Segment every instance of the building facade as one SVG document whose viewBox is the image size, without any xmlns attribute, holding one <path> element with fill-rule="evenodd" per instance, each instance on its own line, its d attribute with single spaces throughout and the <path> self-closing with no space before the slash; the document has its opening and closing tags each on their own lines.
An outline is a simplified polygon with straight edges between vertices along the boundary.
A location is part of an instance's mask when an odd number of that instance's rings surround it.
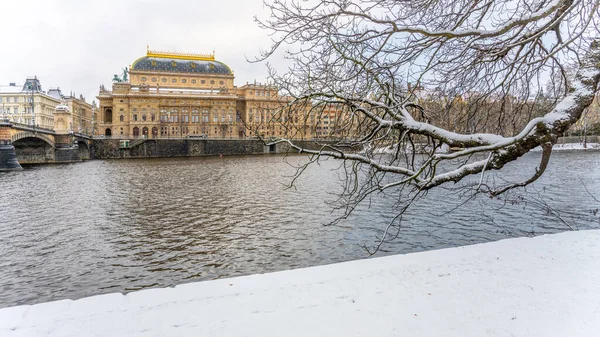
<svg viewBox="0 0 600 337">
<path fill-rule="evenodd" d="M 60 99 L 54 97 L 43 91 L 40 82 L 35 76 L 31 78 L 27 78 L 25 84 L 21 86 L 11 83 L 7 86 L 0 86 L 0 106 L 2 118 L 10 120 L 11 122 L 37 126 L 49 129 L 53 129 L 54 125 L 54 111 L 56 106 L 60 103 Z"/>
<path fill-rule="evenodd" d="M 100 114 L 98 130 L 103 136 L 115 138 L 179 138 L 186 137 L 229 138 L 241 138 L 257 136 L 281 136 L 288 130 L 281 124 L 282 118 L 276 116 L 278 110 L 290 100 L 279 96 L 277 88 L 262 84 L 247 84 L 238 88 L 234 83 L 234 72 L 225 64 L 216 60 L 213 55 L 158 52 L 148 50 L 146 55 L 136 60 L 122 78 L 115 77 L 111 91 L 101 85 L 98 97 Z M 300 133 L 296 133 L 296 137 L 310 137 L 308 127 Z"/>
<path fill-rule="evenodd" d="M 0 86 L 0 118 L 16 123 L 24 124 L 54 130 L 60 133 L 75 132 L 92 135 L 95 122 L 96 109 L 93 105 L 86 102 L 82 96 L 76 97 L 63 95 L 59 88 L 43 91 L 40 81 L 36 77 L 26 78 L 25 84 L 21 86 L 11 82 L 8 86 Z M 55 113 L 62 101 L 69 107 L 66 115 L 63 110 L 59 119 Z"/>
</svg>

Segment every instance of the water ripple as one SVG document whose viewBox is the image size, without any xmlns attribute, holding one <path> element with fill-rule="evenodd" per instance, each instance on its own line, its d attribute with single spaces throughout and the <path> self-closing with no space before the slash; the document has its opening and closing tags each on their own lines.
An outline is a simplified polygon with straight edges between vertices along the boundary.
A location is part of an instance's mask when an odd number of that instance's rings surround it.
<svg viewBox="0 0 600 337">
<path fill-rule="evenodd" d="M 335 162 L 323 162 L 320 167 L 312 167 L 298 180 L 297 189 L 283 189 L 294 169 L 278 156 L 196 158 L 96 161 L 66 165 L 32 166 L 23 171 L 0 173 L 0 307 L 116 292 L 127 292 L 147 288 L 171 286 L 182 283 L 332 263 L 368 257 L 361 245 L 375 244 L 395 210 L 393 197 L 375 199 L 370 207 L 359 208 L 354 216 L 337 226 L 322 226 L 337 215 L 323 202 L 332 199 L 332 194 L 339 190 Z M 512 205 L 497 200 L 475 199 L 449 213 L 450 209 L 462 203 L 458 191 L 442 189 L 421 199 L 406 215 L 399 237 L 385 245 L 378 255 L 411 252 L 470 244 L 511 237 L 556 232 L 568 229 L 564 223 L 531 199 Z M 591 213 L 598 207 L 582 187 L 581 178 L 590 191 L 600 191 L 600 154 L 593 152 L 561 152 L 553 155 L 550 167 L 536 186 L 550 206 L 561 210 L 563 219 L 582 228 L 598 228 L 600 214 Z M 501 179 L 519 180 L 538 163 L 539 154 L 531 154 L 506 169 Z M 286 159 L 293 164 L 302 161 L 304 157 L 292 157 Z"/>
</svg>

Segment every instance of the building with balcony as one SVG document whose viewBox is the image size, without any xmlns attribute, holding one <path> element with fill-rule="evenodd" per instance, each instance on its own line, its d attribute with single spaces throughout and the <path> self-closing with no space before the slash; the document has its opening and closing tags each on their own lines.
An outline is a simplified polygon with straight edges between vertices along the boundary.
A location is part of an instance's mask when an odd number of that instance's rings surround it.
<svg viewBox="0 0 600 337">
<path fill-rule="evenodd" d="M 284 135 L 288 129 L 281 124 L 282 116 L 277 117 L 277 110 L 288 103 L 289 99 L 279 96 L 277 88 L 263 84 L 248 84 L 238 87 L 234 85 L 234 73 L 225 63 L 215 60 L 214 54 L 193 54 L 160 52 L 147 50 L 147 54 L 134 62 L 120 79 L 116 74 L 110 91 L 101 85 L 98 97 L 100 115 L 98 129 L 103 136 L 117 138 L 179 138 L 192 136 L 212 138 L 242 138 L 260 135 L 264 137 Z M 294 137 L 310 137 L 310 127 L 298 127 L 302 131 L 294 133 Z"/>
</svg>

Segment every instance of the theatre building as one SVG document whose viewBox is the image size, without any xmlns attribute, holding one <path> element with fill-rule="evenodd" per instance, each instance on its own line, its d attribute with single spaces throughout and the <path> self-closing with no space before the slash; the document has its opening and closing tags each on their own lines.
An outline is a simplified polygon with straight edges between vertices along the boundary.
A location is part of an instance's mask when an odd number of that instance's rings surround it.
<svg viewBox="0 0 600 337">
<path fill-rule="evenodd" d="M 234 86 L 234 72 L 225 64 L 214 59 L 214 55 L 157 52 L 148 50 L 146 55 L 136 60 L 120 79 L 116 74 L 110 91 L 101 85 L 98 98 L 100 115 L 98 129 L 100 134 L 114 138 L 176 138 L 187 137 L 228 138 L 243 138 L 253 136 L 258 132 L 261 136 L 279 136 L 283 130 L 274 123 L 266 122 L 277 108 L 285 103 L 285 99 L 279 98 L 276 87 L 259 84 L 249 84 L 239 87 Z M 310 128 L 306 125 L 306 132 L 310 132 Z M 307 133 L 301 137 L 311 137 Z"/>
</svg>

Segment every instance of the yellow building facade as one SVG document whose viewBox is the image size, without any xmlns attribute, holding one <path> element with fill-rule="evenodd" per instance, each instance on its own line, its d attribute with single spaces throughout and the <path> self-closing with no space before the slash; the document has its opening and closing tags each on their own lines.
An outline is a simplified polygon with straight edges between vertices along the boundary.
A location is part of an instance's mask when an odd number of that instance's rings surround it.
<svg viewBox="0 0 600 337">
<path fill-rule="evenodd" d="M 289 100 L 279 97 L 277 87 L 261 84 L 247 84 L 238 88 L 234 83 L 234 72 L 225 64 L 214 59 L 214 55 L 191 54 L 159 52 L 148 50 L 146 55 L 136 60 L 130 67 L 127 78 L 115 78 L 111 91 L 102 86 L 98 95 L 99 111 L 98 131 L 102 136 L 116 138 L 169 138 L 200 137 L 226 139 L 259 136 L 282 136 L 286 129 L 273 118 L 279 108 L 286 104 Z M 302 136 L 311 137 L 307 133 Z"/>
</svg>

